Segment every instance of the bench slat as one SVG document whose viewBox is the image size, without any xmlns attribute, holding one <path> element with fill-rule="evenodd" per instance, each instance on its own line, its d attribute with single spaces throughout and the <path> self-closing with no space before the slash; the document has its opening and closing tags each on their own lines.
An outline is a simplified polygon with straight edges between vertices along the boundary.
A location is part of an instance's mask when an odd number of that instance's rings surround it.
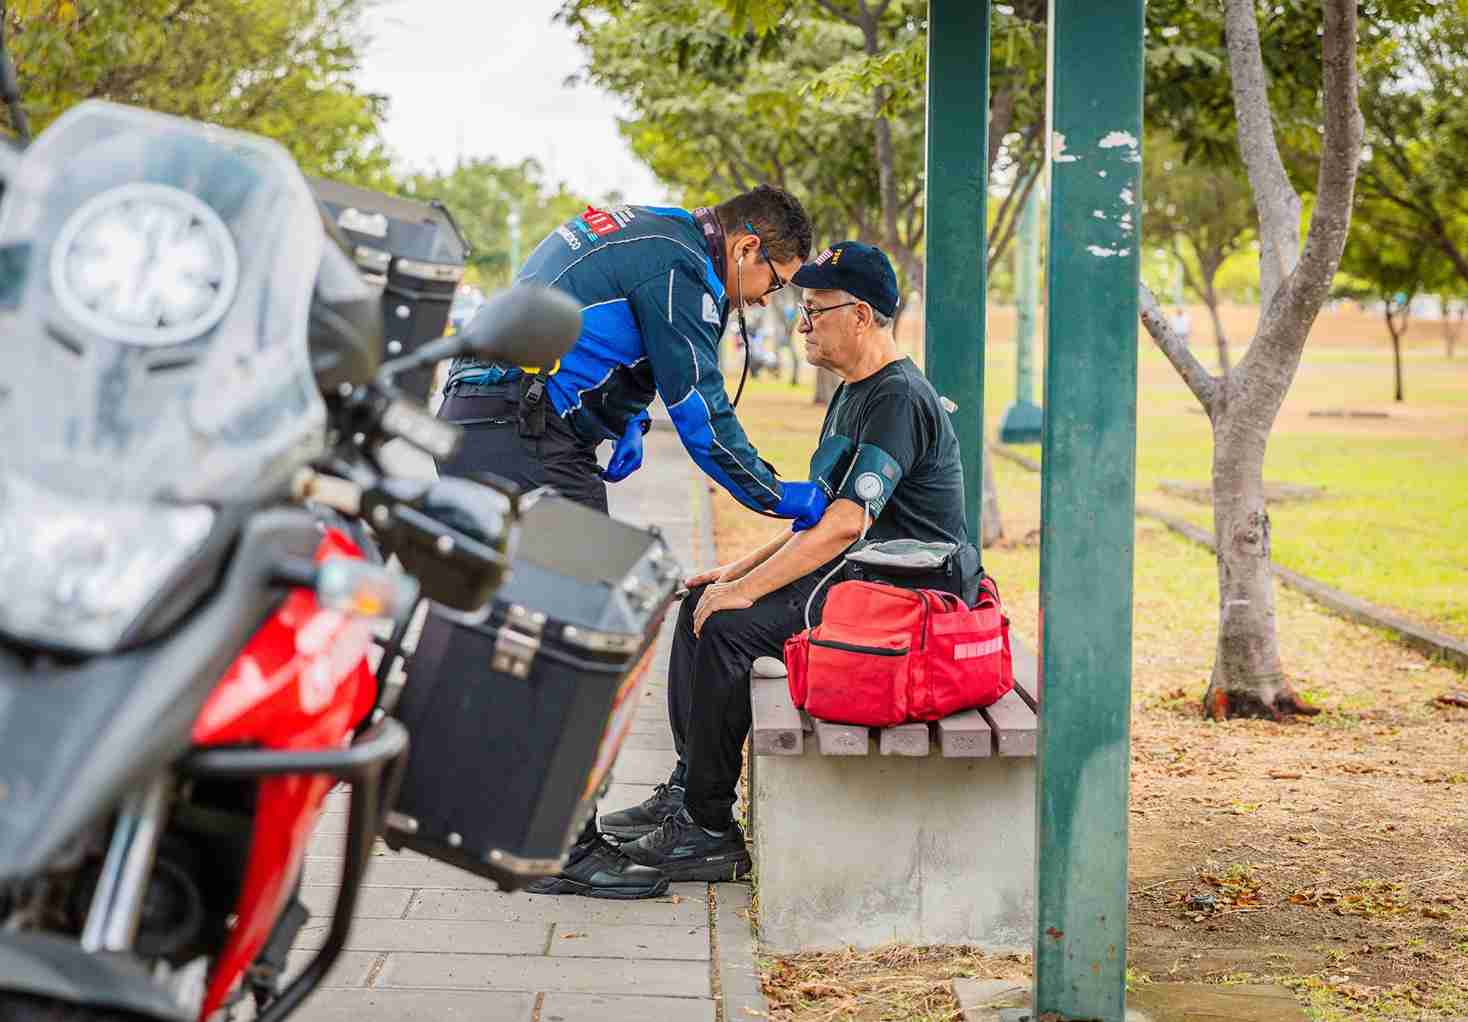
<svg viewBox="0 0 1468 1022">
<path fill-rule="evenodd" d="M 802 755 L 804 737 L 800 714 L 791 701 L 785 679 L 752 677 L 751 682 L 752 714 L 752 750 L 755 755 Z"/>
<path fill-rule="evenodd" d="M 836 723 L 815 719 L 814 726 L 820 753 L 826 756 L 866 756 L 869 750 L 869 729 L 864 726 Z"/>
<path fill-rule="evenodd" d="M 969 758 L 988 757 L 993 754 L 993 738 L 991 726 L 976 710 L 965 710 L 936 721 L 942 755 L 949 758 Z"/>
<path fill-rule="evenodd" d="M 929 726 L 925 723 L 909 723 L 879 730 L 879 753 L 884 756 L 899 756 L 924 757 L 929 754 Z"/>
<path fill-rule="evenodd" d="M 996 737 L 996 753 L 1001 756 L 1035 756 L 1037 749 L 1037 719 L 1035 713 L 1017 692 L 1011 691 L 996 703 L 980 711 L 991 727 Z"/>
</svg>

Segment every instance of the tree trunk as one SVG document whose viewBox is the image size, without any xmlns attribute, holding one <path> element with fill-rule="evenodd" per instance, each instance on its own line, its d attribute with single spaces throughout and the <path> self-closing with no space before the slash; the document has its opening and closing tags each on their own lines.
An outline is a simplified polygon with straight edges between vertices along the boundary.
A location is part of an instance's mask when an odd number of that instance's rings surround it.
<svg viewBox="0 0 1468 1022">
<path fill-rule="evenodd" d="M 883 247 L 902 269 L 912 286 L 920 287 L 923 279 L 922 265 L 912 248 L 902 243 L 898 225 L 899 207 L 895 167 L 895 155 L 890 121 L 883 111 L 890 89 L 883 85 L 873 92 L 873 136 L 878 167 Z M 863 34 L 864 52 L 874 58 L 880 53 L 878 16 L 864 7 L 858 23 Z"/>
<path fill-rule="evenodd" d="M 1279 720 L 1285 712 L 1313 714 L 1320 710 L 1302 703 L 1284 676 L 1279 654 L 1270 546 L 1270 522 L 1263 495 L 1262 468 L 1269 426 L 1252 421 L 1246 401 L 1235 405 L 1227 400 L 1227 384 L 1221 411 L 1215 418 L 1212 474 L 1219 591 L 1219 629 L 1215 663 L 1204 699 L 1205 714 L 1214 719 L 1267 716 Z"/>
<path fill-rule="evenodd" d="M 1401 344 L 1401 338 L 1407 327 L 1407 319 L 1410 312 L 1410 299 L 1400 310 L 1402 314 L 1399 321 L 1393 310 L 1392 303 L 1389 298 L 1384 304 L 1384 317 L 1392 342 L 1394 361 L 1394 402 L 1404 402 Z"/>
<path fill-rule="evenodd" d="M 1205 271 L 1205 280 L 1202 297 L 1209 312 L 1218 352 L 1219 369 L 1220 375 L 1227 375 L 1231 367 L 1228 342 L 1219 311 L 1219 298 L 1213 284 L 1214 277 Z"/>
<path fill-rule="evenodd" d="M 1270 556 L 1270 523 L 1263 497 L 1262 467 L 1268 436 L 1300 363 L 1303 347 L 1337 270 L 1347 237 L 1362 142 L 1356 59 L 1356 0 L 1324 0 L 1322 45 L 1324 126 L 1322 151 L 1307 242 L 1302 253 L 1299 243 L 1299 199 L 1284 171 L 1274 136 L 1253 0 L 1226 0 L 1227 43 L 1239 140 L 1259 216 L 1264 307 L 1254 339 L 1244 357 L 1221 381 L 1214 381 L 1157 322 L 1156 310 L 1143 320 L 1210 414 L 1214 429 L 1213 483 L 1220 605 L 1217 657 L 1202 708 L 1212 718 L 1318 713 L 1303 702 L 1284 678 L 1279 658 Z"/>
<path fill-rule="evenodd" d="M 983 472 L 981 530 L 981 548 L 988 548 L 1004 536 L 998 493 L 993 471 L 993 458 L 986 453 L 982 456 Z"/>
<path fill-rule="evenodd" d="M 839 376 L 824 368 L 817 368 L 817 375 L 814 402 L 819 405 L 828 405 L 837 387 L 841 383 Z"/>
</svg>

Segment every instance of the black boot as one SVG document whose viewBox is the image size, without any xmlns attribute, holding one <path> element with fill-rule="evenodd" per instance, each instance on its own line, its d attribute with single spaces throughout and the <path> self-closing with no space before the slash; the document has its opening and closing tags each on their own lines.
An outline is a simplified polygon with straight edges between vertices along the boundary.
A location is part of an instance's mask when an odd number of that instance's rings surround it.
<svg viewBox="0 0 1468 1022">
<path fill-rule="evenodd" d="M 668 817 L 653 831 L 632 843 L 622 846 L 627 855 L 641 865 L 655 868 L 672 882 L 695 881 L 730 881 L 748 873 L 751 866 L 751 860 L 741 828 L 731 820 L 722 834 L 712 835 L 694 821 L 685 808 Z"/>
<path fill-rule="evenodd" d="M 657 870 L 634 863 L 627 855 L 598 835 L 589 842 L 579 842 L 573 848 L 568 863 L 560 874 L 536 881 L 523 889 L 529 894 L 572 894 L 598 898 L 628 900 L 658 897 L 666 893 L 670 881 Z"/>
<path fill-rule="evenodd" d="M 653 831 L 668 817 L 678 812 L 684 805 L 684 787 L 670 782 L 657 786 L 652 796 L 636 806 L 601 816 L 599 820 L 600 831 L 622 842 L 632 842 Z"/>
</svg>

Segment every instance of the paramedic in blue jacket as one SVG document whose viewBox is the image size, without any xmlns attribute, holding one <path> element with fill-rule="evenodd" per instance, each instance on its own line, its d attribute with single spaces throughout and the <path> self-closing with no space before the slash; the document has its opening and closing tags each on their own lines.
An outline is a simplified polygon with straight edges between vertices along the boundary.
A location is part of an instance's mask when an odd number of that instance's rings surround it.
<svg viewBox="0 0 1468 1022">
<path fill-rule="evenodd" d="M 451 365 L 439 416 L 459 423 L 466 432 L 458 454 L 439 468 L 445 475 L 487 470 L 525 486 L 552 485 L 561 495 L 606 513 L 606 483 L 623 480 L 641 465 L 649 402 L 660 395 L 686 449 L 700 468 L 745 506 L 806 528 L 819 521 L 829 499 L 816 483 L 779 480 L 747 438 L 730 405 L 718 359 L 718 342 L 734 305 L 763 306 L 768 296 L 781 289 L 809 255 L 813 228 L 799 201 L 781 189 L 762 185 L 710 209 L 622 206 L 605 210 L 590 208 L 546 237 L 532 253 L 517 281 L 551 286 L 572 295 L 582 307 L 582 335 L 566 356 L 553 366 L 515 366 L 464 359 Z M 657 897 L 668 884 L 659 871 L 635 864 L 598 834 L 593 822 L 582 834 L 563 873 L 533 885 L 530 891 L 620 898 Z M 606 467 L 599 466 L 596 447 L 606 439 L 616 444 Z"/>
<path fill-rule="evenodd" d="M 730 405 L 718 361 L 718 342 L 734 305 L 763 306 L 768 296 L 781 289 L 809 254 L 813 228 L 799 201 L 779 188 L 761 186 L 710 209 L 629 206 L 587 211 L 550 234 L 533 252 L 517 280 L 563 289 L 582 304 L 583 334 L 570 352 L 553 367 L 520 367 L 460 359 L 451 368 L 440 415 L 466 427 L 460 454 L 442 468 L 449 473 L 489 470 L 526 485 L 553 485 L 563 496 L 606 511 L 605 482 L 618 482 L 640 467 L 650 401 L 659 394 L 686 449 L 700 468 L 746 507 L 809 527 L 818 521 L 826 503 L 821 488 L 805 481 L 782 482 L 749 442 Z M 605 439 L 616 443 L 607 467 L 598 467 L 596 448 Z"/>
</svg>

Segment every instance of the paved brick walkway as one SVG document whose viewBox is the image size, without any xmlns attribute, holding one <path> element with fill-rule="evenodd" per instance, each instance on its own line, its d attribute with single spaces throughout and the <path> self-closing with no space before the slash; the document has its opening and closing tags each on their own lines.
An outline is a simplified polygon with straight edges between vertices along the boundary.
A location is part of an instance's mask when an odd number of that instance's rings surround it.
<svg viewBox="0 0 1468 1022">
<path fill-rule="evenodd" d="M 652 1020 L 659 1022 L 715 1022 L 715 991 L 723 991 L 725 1022 L 749 1018 L 758 997 L 747 918 L 749 887 L 741 884 L 681 884 L 660 900 L 623 902 L 499 893 L 489 881 L 409 852 L 395 853 L 378 843 L 348 946 L 326 984 L 297 1016 L 307 1022 L 593 1022 Z M 613 514 L 626 521 L 660 527 L 686 569 L 713 563 L 706 485 L 671 431 L 654 430 L 648 435 L 645 467 L 612 490 Z M 666 714 L 666 671 L 673 614 L 668 616 L 635 723 L 614 771 L 614 783 L 602 809 L 612 811 L 642 800 L 668 775 L 674 761 Z M 338 875 L 346 814 L 345 794 L 335 793 L 317 829 L 305 867 L 304 897 L 314 917 L 298 941 L 299 955 L 322 941 Z"/>
</svg>

